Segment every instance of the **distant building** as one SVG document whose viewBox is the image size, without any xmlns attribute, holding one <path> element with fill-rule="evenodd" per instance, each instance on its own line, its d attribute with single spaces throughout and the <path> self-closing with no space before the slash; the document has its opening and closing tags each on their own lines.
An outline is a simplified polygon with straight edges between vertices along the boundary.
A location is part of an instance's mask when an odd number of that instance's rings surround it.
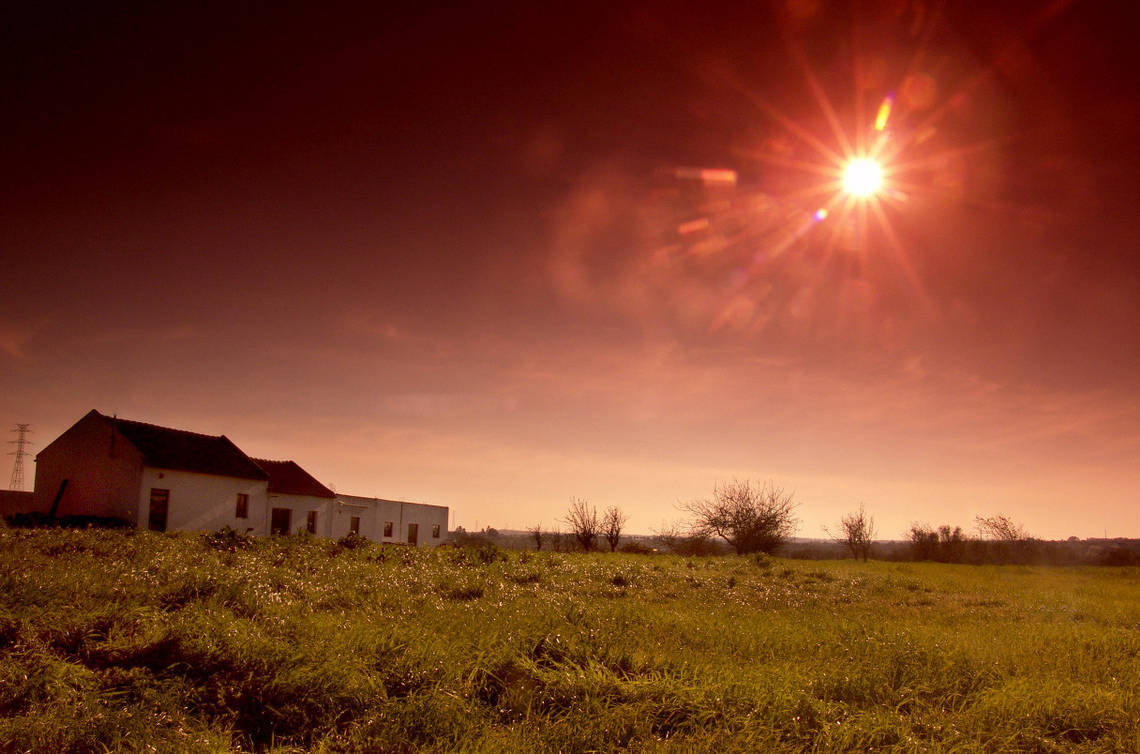
<svg viewBox="0 0 1140 754">
<path fill-rule="evenodd" d="M 226 526 L 256 535 L 308 532 L 318 536 L 340 537 L 354 528 L 360 535 L 379 541 L 402 542 L 423 546 L 440 544 L 447 535 L 447 507 L 336 495 L 293 461 L 253 460 L 224 435 L 212 436 L 110 417 L 93 410 L 37 454 L 33 510 L 59 517 L 73 515 L 114 518 L 154 530 L 216 530 Z M 391 523 L 393 536 L 385 536 L 385 522 Z"/>
</svg>

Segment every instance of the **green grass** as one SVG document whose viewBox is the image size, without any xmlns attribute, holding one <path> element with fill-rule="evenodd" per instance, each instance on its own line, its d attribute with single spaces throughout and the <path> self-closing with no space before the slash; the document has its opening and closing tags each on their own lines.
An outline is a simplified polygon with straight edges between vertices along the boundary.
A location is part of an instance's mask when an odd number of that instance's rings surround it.
<svg viewBox="0 0 1140 754">
<path fill-rule="evenodd" d="M 264 540 L 126 531 L 0 529 L 0 751 L 362 751 L 571 752 L 916 751 L 1134 752 L 1140 750 L 1140 571 L 1135 569 L 997 567 L 625 555 L 497 552 L 491 549 L 409 550 L 291 538 Z"/>
</svg>

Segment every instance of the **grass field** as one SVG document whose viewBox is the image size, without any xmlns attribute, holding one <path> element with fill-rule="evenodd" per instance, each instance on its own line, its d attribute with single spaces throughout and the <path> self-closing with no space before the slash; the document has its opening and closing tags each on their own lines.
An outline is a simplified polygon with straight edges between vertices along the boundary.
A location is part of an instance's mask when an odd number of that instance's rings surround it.
<svg viewBox="0 0 1140 754">
<path fill-rule="evenodd" d="M 502 552 L 487 548 L 419 550 L 290 538 L 249 541 L 222 536 L 162 535 L 133 531 L 0 529 L 0 745 L 6 751 L 527 751 L 543 752 L 932 751 L 1135 752 L 1140 750 L 1140 573 L 1137 569 L 992 567 L 838 561 Z"/>
</svg>

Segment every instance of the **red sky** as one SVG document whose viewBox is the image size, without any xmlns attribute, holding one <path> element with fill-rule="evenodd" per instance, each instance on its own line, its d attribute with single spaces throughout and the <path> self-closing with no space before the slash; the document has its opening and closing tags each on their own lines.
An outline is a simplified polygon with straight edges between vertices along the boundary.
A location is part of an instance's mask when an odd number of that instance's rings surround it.
<svg viewBox="0 0 1140 754">
<path fill-rule="evenodd" d="M 255 457 L 292 458 L 338 491 L 450 505 L 453 526 L 554 526 L 572 496 L 625 509 L 636 532 L 681 519 L 675 503 L 707 495 L 717 481 L 754 477 L 796 491 L 803 536 L 814 536 L 863 501 L 885 537 L 900 537 L 911 522 L 971 526 L 975 514 L 1007 513 L 1039 537 L 1140 536 L 1140 211 L 1140 66 L 1130 16 L 1118 3 L 896 2 L 840 4 L 793 0 L 740 10 L 658 3 L 378 10 L 275 3 L 235 11 L 229 2 L 181 8 L 111 3 L 83 11 L 32 2 L 10 13 L 3 40 L 5 87 L 0 318 L 0 422 L 31 422 L 35 452 L 89 410 L 229 437 Z M 810 217 L 835 191 L 819 191 L 823 153 L 872 130 L 877 107 L 894 94 L 888 133 L 900 149 L 880 215 Z M 734 170 L 735 183 L 701 181 L 699 169 Z"/>
</svg>

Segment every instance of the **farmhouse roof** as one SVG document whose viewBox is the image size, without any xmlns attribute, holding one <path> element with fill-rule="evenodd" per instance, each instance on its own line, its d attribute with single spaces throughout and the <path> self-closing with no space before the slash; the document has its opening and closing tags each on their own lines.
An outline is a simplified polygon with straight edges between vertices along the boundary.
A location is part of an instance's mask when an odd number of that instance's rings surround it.
<svg viewBox="0 0 1140 754">
<path fill-rule="evenodd" d="M 224 435 L 214 436 L 110 417 L 94 412 L 105 420 L 112 423 L 116 430 L 141 452 L 145 464 L 153 467 L 248 479 L 264 480 L 269 477 L 260 467 Z"/>
<path fill-rule="evenodd" d="M 269 477 L 268 492 L 274 493 L 302 495 L 316 497 L 332 498 L 336 497 L 335 493 L 319 482 L 295 462 L 291 460 L 281 461 L 258 459 L 252 459 Z"/>
</svg>

